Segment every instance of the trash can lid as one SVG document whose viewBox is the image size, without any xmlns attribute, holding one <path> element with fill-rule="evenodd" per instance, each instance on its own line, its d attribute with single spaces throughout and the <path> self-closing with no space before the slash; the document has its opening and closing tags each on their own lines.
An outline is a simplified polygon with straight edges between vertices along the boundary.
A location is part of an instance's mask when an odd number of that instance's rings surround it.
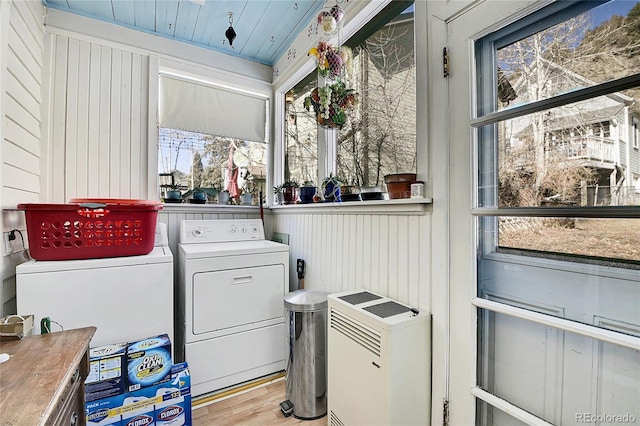
<svg viewBox="0 0 640 426">
<path fill-rule="evenodd" d="M 320 290 L 311 290 L 301 289 L 288 293 L 284 298 L 284 307 L 293 311 L 313 311 L 322 309 L 327 307 L 327 299 L 328 293 Z"/>
</svg>

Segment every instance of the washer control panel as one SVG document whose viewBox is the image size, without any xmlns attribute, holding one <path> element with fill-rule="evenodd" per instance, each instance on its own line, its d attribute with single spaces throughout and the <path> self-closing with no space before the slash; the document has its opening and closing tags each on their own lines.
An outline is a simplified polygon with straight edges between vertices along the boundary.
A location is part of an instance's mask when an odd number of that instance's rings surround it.
<svg viewBox="0 0 640 426">
<path fill-rule="evenodd" d="M 182 220 L 180 226 L 180 244 L 187 244 L 245 241 L 252 240 L 265 240 L 263 224 L 260 219 L 222 219 L 220 220 Z"/>
</svg>

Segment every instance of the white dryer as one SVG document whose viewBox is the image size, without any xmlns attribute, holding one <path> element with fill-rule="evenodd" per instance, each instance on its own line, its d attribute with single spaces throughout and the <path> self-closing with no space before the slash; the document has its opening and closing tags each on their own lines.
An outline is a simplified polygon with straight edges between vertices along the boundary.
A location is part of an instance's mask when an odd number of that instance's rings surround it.
<svg viewBox="0 0 640 426">
<path fill-rule="evenodd" d="M 191 376 L 192 395 L 197 396 L 283 370 L 285 366 L 285 315 L 283 298 L 289 287 L 289 247 L 266 239 L 261 219 L 226 220 L 185 220 L 181 222 L 179 248 L 176 329 L 176 358 L 188 362 Z"/>
</svg>

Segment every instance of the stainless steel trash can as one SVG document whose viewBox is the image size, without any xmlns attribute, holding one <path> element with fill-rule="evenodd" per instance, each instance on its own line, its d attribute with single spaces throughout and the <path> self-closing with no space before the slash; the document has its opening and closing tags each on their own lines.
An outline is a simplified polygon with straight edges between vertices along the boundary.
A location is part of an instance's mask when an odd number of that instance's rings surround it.
<svg viewBox="0 0 640 426">
<path fill-rule="evenodd" d="M 292 414 L 299 419 L 315 419 L 325 416 L 327 412 L 327 360 L 326 353 L 327 331 L 327 292 L 312 290 L 297 290 L 286 295 L 284 299 L 284 305 L 288 312 L 288 335 L 289 349 L 285 380 L 287 401 L 282 404 L 284 415 Z M 287 414 L 284 407 L 288 408 Z"/>
</svg>

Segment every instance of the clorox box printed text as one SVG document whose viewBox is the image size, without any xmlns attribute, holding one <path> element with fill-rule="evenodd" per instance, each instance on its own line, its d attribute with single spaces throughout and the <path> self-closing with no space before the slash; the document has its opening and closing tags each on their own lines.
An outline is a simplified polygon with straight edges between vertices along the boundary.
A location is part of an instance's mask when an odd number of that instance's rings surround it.
<svg viewBox="0 0 640 426">
<path fill-rule="evenodd" d="M 171 379 L 172 358 L 171 355 L 171 343 L 168 335 L 164 334 L 163 335 L 152 337 L 136 342 L 130 343 L 127 350 L 127 391 L 132 392 L 142 388 L 164 383 Z"/>
<path fill-rule="evenodd" d="M 91 403 L 86 403 L 87 425 L 94 426 L 116 425 L 129 426 L 191 426 L 191 404 L 190 379 L 187 362 L 173 365 L 169 381 L 158 385 L 142 388 L 142 389 Z"/>
<path fill-rule="evenodd" d="M 119 343 L 121 344 L 108 345 L 90 349 L 89 354 L 90 370 L 85 382 L 85 400 L 88 402 L 113 396 L 122 394 L 126 391 L 127 357 L 126 359 L 127 347 L 127 343 Z"/>
</svg>

